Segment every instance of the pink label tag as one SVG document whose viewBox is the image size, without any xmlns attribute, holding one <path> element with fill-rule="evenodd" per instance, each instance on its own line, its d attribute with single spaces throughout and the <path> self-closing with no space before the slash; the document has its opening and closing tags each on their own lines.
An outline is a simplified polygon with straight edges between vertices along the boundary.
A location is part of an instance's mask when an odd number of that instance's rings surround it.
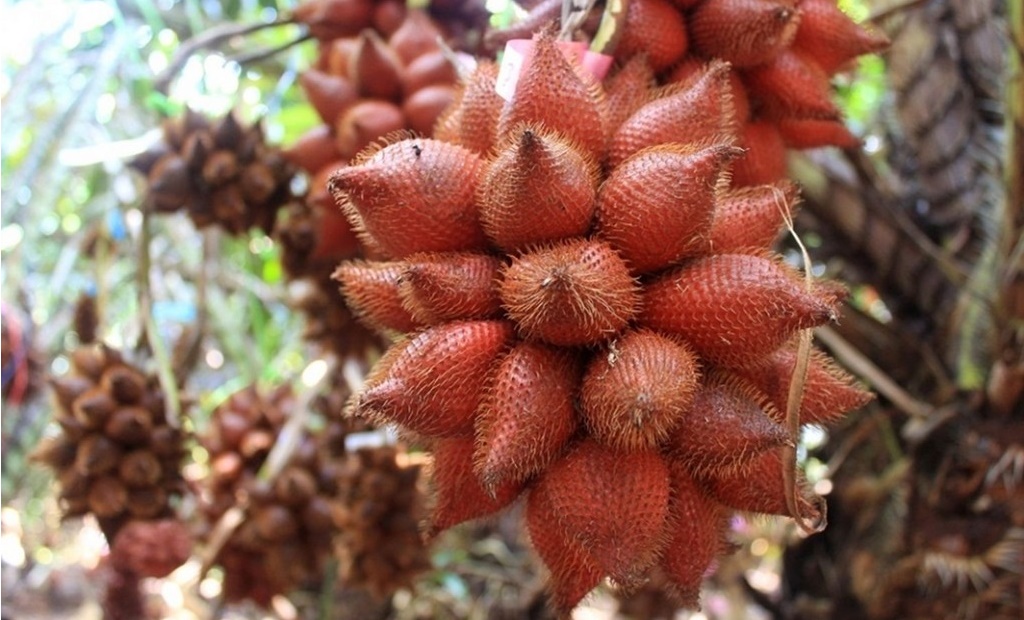
<svg viewBox="0 0 1024 620">
<path fill-rule="evenodd" d="M 534 45 L 533 40 L 518 39 L 507 42 L 495 86 L 496 92 L 507 101 L 512 101 L 519 78 L 529 65 L 533 55 Z M 585 71 L 595 80 L 601 82 L 614 62 L 612 57 L 587 50 L 587 43 L 566 41 L 556 43 L 567 58 L 580 64 Z"/>
</svg>

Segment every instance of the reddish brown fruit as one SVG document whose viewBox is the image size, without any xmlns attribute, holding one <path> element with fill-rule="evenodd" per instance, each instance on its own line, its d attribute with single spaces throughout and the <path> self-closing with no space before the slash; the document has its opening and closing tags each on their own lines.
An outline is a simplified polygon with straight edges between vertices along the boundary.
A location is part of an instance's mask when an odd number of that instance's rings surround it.
<svg viewBox="0 0 1024 620">
<path fill-rule="evenodd" d="M 439 50 L 439 41 L 443 39 L 442 33 L 438 30 L 433 21 L 422 10 L 409 10 L 403 23 L 391 36 L 388 41 L 390 46 L 405 65 L 409 65 L 415 59 L 425 54 Z"/>
<path fill-rule="evenodd" d="M 308 69 L 299 76 L 299 82 L 308 100 L 325 124 L 333 126 L 343 112 L 353 105 L 359 98 L 359 92 L 347 78 L 332 75 L 313 69 Z"/>
<path fill-rule="evenodd" d="M 632 331 L 610 343 L 608 350 L 594 357 L 588 367 L 581 386 L 581 411 L 588 428 L 595 439 L 613 448 L 625 451 L 656 449 L 679 423 L 689 406 L 698 387 L 700 374 L 697 358 L 688 347 L 650 331 Z"/>
<path fill-rule="evenodd" d="M 149 487 L 129 490 L 125 507 L 132 517 L 142 519 L 152 519 L 168 512 L 168 492 L 160 487 Z"/>
<path fill-rule="evenodd" d="M 365 98 L 376 98 L 384 100 L 396 100 L 402 95 L 402 81 L 403 63 L 396 53 L 385 43 L 375 31 L 368 29 L 362 31 L 354 50 L 348 60 L 349 64 L 347 75 L 358 92 Z"/>
<path fill-rule="evenodd" d="M 889 40 L 881 33 L 865 29 L 854 22 L 839 8 L 834 0 L 801 0 L 799 7 L 801 15 L 801 26 L 797 32 L 793 46 L 809 57 L 814 58 L 826 73 L 833 74 L 859 55 L 879 52 L 888 46 Z"/>
<path fill-rule="evenodd" d="M 405 19 L 407 12 L 407 8 L 405 2 L 398 0 L 384 0 L 376 3 L 373 9 L 372 24 L 374 29 L 387 37 L 391 35 L 400 28 Z"/>
<path fill-rule="evenodd" d="M 655 83 L 654 73 L 648 61 L 641 55 L 636 55 L 604 83 L 605 91 L 606 126 L 612 130 L 616 129 L 629 117 L 650 100 L 652 89 Z"/>
<path fill-rule="evenodd" d="M 654 329 L 680 335 L 707 361 L 726 366 L 742 366 L 769 355 L 799 330 L 823 324 L 836 317 L 838 300 L 835 293 L 817 286 L 808 291 L 802 281 L 791 269 L 776 261 L 761 256 L 729 254 L 706 257 L 665 274 L 650 283 L 644 290 L 644 307 L 640 319 L 641 324 Z"/>
<path fill-rule="evenodd" d="M 800 422 L 806 424 L 830 425 L 837 422 L 848 412 L 864 406 L 874 398 L 873 394 L 856 386 L 851 376 L 837 366 L 823 352 L 812 350 L 801 396 Z M 758 365 L 734 370 L 736 374 L 746 379 L 767 395 L 780 413 L 786 411 L 793 371 L 796 363 L 796 349 L 790 345 L 776 351 Z M 781 413 L 776 420 L 782 424 L 783 420 Z"/>
<path fill-rule="evenodd" d="M 665 461 L 655 452 L 616 452 L 591 440 L 585 440 L 552 466 L 539 481 L 534 492 L 544 493 L 557 519 L 547 527 L 563 527 L 565 532 L 581 544 L 599 567 L 614 580 L 625 585 L 636 584 L 655 560 L 663 545 L 663 529 L 668 510 L 669 488 L 669 474 Z"/>
<path fill-rule="evenodd" d="M 401 272 L 398 290 L 403 306 L 416 322 L 425 325 L 434 325 L 447 321 L 465 319 L 482 319 L 494 317 L 500 313 L 501 301 L 495 285 L 502 265 L 497 258 L 479 254 L 417 254 L 410 256 L 405 262 Z"/>
<path fill-rule="evenodd" d="M 369 25 L 374 3 L 363 0 L 308 0 L 295 8 L 293 15 L 296 21 L 306 24 L 313 36 L 322 41 L 328 41 L 342 37 L 350 37 Z"/>
<path fill-rule="evenodd" d="M 740 135 L 740 146 L 747 152 L 735 161 L 732 170 L 732 186 L 739 187 L 777 183 L 786 176 L 786 149 L 780 133 L 773 123 L 758 121 L 745 124 Z"/>
<path fill-rule="evenodd" d="M 115 443 L 105 436 L 97 433 L 92 433 L 83 438 L 79 444 L 75 460 L 75 471 L 84 476 L 95 476 L 103 474 L 116 468 L 121 460 L 122 451 Z"/>
<path fill-rule="evenodd" d="M 506 251 L 524 248 L 536 243 L 583 235 L 590 227 L 598 177 L 598 167 L 593 159 L 556 134 L 537 129 L 531 125 L 524 125 L 509 133 L 499 148 L 497 157 L 490 163 L 480 188 L 480 219 L 485 232 L 496 245 Z"/>
<path fill-rule="evenodd" d="M 737 126 L 741 126 L 750 120 L 751 114 L 751 104 L 745 87 L 739 74 L 735 71 L 729 71 L 728 75 L 729 89 L 731 94 L 733 113 Z M 685 83 L 691 80 L 704 69 L 706 63 L 698 57 L 691 56 L 685 59 L 673 68 L 666 80 L 667 83 Z"/>
<path fill-rule="evenodd" d="M 122 563 L 144 577 L 164 578 L 187 561 L 191 554 L 193 542 L 187 527 L 183 522 L 176 519 L 165 519 L 157 522 L 132 520 L 119 530 L 113 542 L 111 556 L 118 564 Z"/>
<path fill-rule="evenodd" d="M 667 524 L 669 542 L 660 563 L 668 578 L 679 601 L 687 608 L 696 608 L 703 578 L 712 563 L 721 550 L 724 531 L 727 524 L 726 513 L 719 504 L 707 496 L 683 466 L 673 463 L 670 467 L 672 485 Z"/>
<path fill-rule="evenodd" d="M 313 175 L 339 158 L 332 130 L 333 122 L 329 124 L 318 125 L 299 137 L 296 142 L 282 152 L 286 160 L 310 174 Z"/>
<path fill-rule="evenodd" d="M 533 343 L 522 342 L 516 345 L 500 362 L 494 372 L 476 422 L 475 470 L 484 487 L 491 490 L 508 481 L 524 481 L 543 470 L 556 459 L 578 426 L 574 406 L 575 391 L 579 378 L 579 361 L 571 352 Z"/>
<path fill-rule="evenodd" d="M 829 146 L 836 146 L 842 148 L 859 148 L 860 140 L 850 132 L 842 122 L 837 120 L 801 119 L 779 119 L 778 124 L 779 132 L 788 148 L 805 149 Z"/>
<path fill-rule="evenodd" d="M 135 450 L 124 455 L 118 466 L 118 477 L 129 487 L 146 487 L 156 485 L 160 480 L 163 473 L 160 461 L 154 453 L 148 450 Z"/>
<path fill-rule="evenodd" d="M 94 387 L 94 383 L 88 378 L 76 375 L 68 375 L 58 378 L 49 380 L 53 390 L 57 403 L 63 411 L 71 411 L 74 401 L 80 396 L 89 390 Z"/>
<path fill-rule="evenodd" d="M 127 508 L 128 494 L 126 487 L 116 476 L 109 475 L 96 478 L 90 485 L 87 498 L 89 509 L 99 518 L 110 518 L 118 516 Z"/>
<path fill-rule="evenodd" d="M 419 56 L 409 64 L 404 73 L 404 91 L 408 94 L 414 93 L 422 88 L 433 85 L 451 85 L 457 82 L 457 76 L 455 68 L 447 55 L 441 51 L 434 51 Z"/>
<path fill-rule="evenodd" d="M 144 407 L 125 407 L 117 410 L 111 415 L 104 426 L 103 431 L 109 438 L 128 445 L 141 444 L 151 439 L 151 434 L 154 428 L 153 412 Z"/>
<path fill-rule="evenodd" d="M 713 215 L 716 188 L 725 165 L 739 152 L 728 144 L 666 144 L 640 151 L 616 167 L 602 185 L 597 203 L 597 223 L 602 236 L 619 252 L 634 273 L 643 273 L 663 268 L 684 258 L 706 252 Z"/>
<path fill-rule="evenodd" d="M 434 126 L 441 115 L 451 104 L 454 98 L 454 92 L 452 86 L 442 85 L 432 85 L 419 90 L 405 99 L 402 107 L 403 113 L 411 130 L 426 136 L 431 135 Z"/>
<path fill-rule="evenodd" d="M 495 90 L 498 68 L 493 62 L 481 61 L 475 70 L 456 91 L 453 105 L 443 114 L 436 127 L 435 135 L 437 139 L 463 146 L 481 155 L 488 154 L 496 141 L 498 122 L 504 101 Z"/>
<path fill-rule="evenodd" d="M 505 272 L 501 288 L 501 296 L 506 309 L 523 336 L 563 346 L 593 344 L 611 337 L 626 326 L 636 312 L 639 299 L 638 287 L 622 260 L 609 245 L 600 241 L 570 240 L 557 245 L 532 251 L 515 259 Z"/>
<path fill-rule="evenodd" d="M 126 365 L 115 365 L 107 369 L 103 374 L 100 381 L 100 387 L 112 396 L 119 404 L 128 405 L 134 404 L 140 400 L 146 391 L 146 379 L 141 373 Z"/>
<path fill-rule="evenodd" d="M 434 486 L 434 504 L 427 534 L 430 538 L 457 524 L 489 515 L 503 508 L 518 497 L 522 489 L 522 483 L 510 480 L 486 491 L 474 473 L 473 466 L 474 442 L 472 438 L 438 439 L 433 448 L 434 459 L 431 478 Z"/>
<path fill-rule="evenodd" d="M 551 574 L 548 586 L 553 606 L 558 613 L 567 617 L 585 596 L 599 584 L 604 574 L 603 570 L 590 555 L 582 542 L 561 527 L 560 514 L 556 512 L 549 496 L 549 488 L 537 486 L 530 491 L 527 502 L 526 520 L 531 544 Z"/>
<path fill-rule="evenodd" d="M 669 67 L 685 55 L 688 47 L 688 36 L 685 22 L 682 14 L 666 0 L 633 0 L 628 3 L 623 32 L 616 48 L 616 57 L 627 58 L 640 53 L 646 54 L 652 67 L 659 72 Z"/>
<path fill-rule="evenodd" d="M 355 413 L 375 419 L 399 423 L 416 432 L 435 437 L 468 436 L 472 434 L 475 414 L 483 395 L 484 385 L 491 366 L 512 337 L 512 325 L 499 321 L 451 322 L 426 330 L 407 341 L 393 346 L 384 356 L 368 379 L 366 388 L 356 399 Z"/>
<path fill-rule="evenodd" d="M 399 290 L 399 283 L 405 264 L 400 262 L 381 262 L 349 261 L 341 264 L 331 277 L 341 283 L 341 291 L 348 305 L 359 319 L 374 329 L 407 332 L 413 330 L 419 324 L 403 306 Z"/>
<path fill-rule="evenodd" d="M 330 178 L 329 187 L 355 228 L 368 237 L 387 254 L 395 258 L 401 258 L 417 252 L 474 250 L 486 247 L 486 240 L 477 220 L 476 191 L 483 173 L 484 162 L 472 152 L 461 147 L 433 140 L 407 139 L 388 145 L 357 165 L 339 170 Z"/>
<path fill-rule="evenodd" d="M 352 55 L 359 40 L 353 37 L 347 37 L 330 41 L 327 46 L 326 59 L 325 66 L 321 68 L 331 75 L 348 78 L 349 59 Z"/>
<path fill-rule="evenodd" d="M 393 103 L 381 100 L 363 100 L 348 108 L 337 120 L 335 141 L 337 149 L 343 159 L 349 159 L 383 136 L 402 130 L 406 127 L 406 119 L 402 109 Z"/>
<path fill-rule="evenodd" d="M 794 517 L 787 505 L 783 481 L 783 462 L 779 451 L 769 451 L 755 457 L 747 467 L 741 470 L 724 470 L 712 471 L 696 478 L 703 488 L 718 501 L 733 509 L 745 511 Z M 797 506 L 802 516 L 814 522 L 821 519 L 824 501 L 812 492 L 803 478 L 798 474 L 797 487 Z"/>
<path fill-rule="evenodd" d="M 784 221 L 785 214 L 794 215 L 798 198 L 798 189 L 792 182 L 785 180 L 779 183 L 732 189 L 721 192 L 718 197 L 710 234 L 712 252 L 716 254 L 737 253 L 744 249 L 755 248 L 762 251 L 768 249 L 778 236 Z"/>
<path fill-rule="evenodd" d="M 734 379 L 726 381 L 714 376 L 697 393 L 669 442 L 669 446 L 675 458 L 696 474 L 717 470 L 744 468 L 759 454 L 791 442 L 786 428 L 776 421 L 782 417 L 765 395 L 747 383 Z"/>
<path fill-rule="evenodd" d="M 671 87 L 662 95 L 643 106 L 624 122 L 615 133 L 609 149 L 608 162 L 614 167 L 633 154 L 647 147 L 671 142 L 684 143 L 707 141 L 728 142 L 735 130 L 728 65 L 714 60 L 704 70 L 688 83 Z"/>
<path fill-rule="evenodd" d="M 500 117 L 498 136 L 503 138 L 524 124 L 544 126 L 547 130 L 558 132 L 594 158 L 599 158 L 604 154 L 606 142 L 603 120 L 603 101 L 599 96 L 599 86 L 581 77 L 582 69 L 572 64 L 558 48 L 550 32 L 544 31 L 534 37 L 534 53 L 526 67 L 520 74 L 511 103 L 505 107 Z"/>
<path fill-rule="evenodd" d="M 73 416 L 86 428 L 93 429 L 102 427 L 118 405 L 116 401 L 103 388 L 95 387 L 75 399 L 72 408 Z"/>
<path fill-rule="evenodd" d="M 823 120 L 838 119 L 841 113 L 831 99 L 831 89 L 828 76 L 814 59 L 792 50 L 786 50 L 779 54 L 769 63 L 748 69 L 743 72 L 743 80 L 752 98 L 758 100 L 760 112 L 767 118 L 773 119 L 794 118 L 811 118 Z"/>
<path fill-rule="evenodd" d="M 719 57 L 739 67 L 758 65 L 769 60 L 790 45 L 796 35 L 800 20 L 800 12 L 796 9 L 794 0 L 705 0 L 691 13 L 688 21 L 694 50 L 707 57 Z"/>
</svg>

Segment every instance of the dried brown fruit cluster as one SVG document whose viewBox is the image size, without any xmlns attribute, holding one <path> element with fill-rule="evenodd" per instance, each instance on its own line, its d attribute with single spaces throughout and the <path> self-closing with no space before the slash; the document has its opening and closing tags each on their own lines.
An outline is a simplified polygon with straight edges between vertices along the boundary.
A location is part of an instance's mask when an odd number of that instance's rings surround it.
<svg viewBox="0 0 1024 620">
<path fill-rule="evenodd" d="M 621 61 L 643 53 L 661 83 L 684 82 L 696 74 L 707 61 L 717 58 L 727 61 L 737 70 L 729 78 L 739 145 L 749 150 L 746 156 L 735 163 L 732 170 L 734 184 L 749 185 L 773 182 L 785 177 L 785 148 L 803 149 L 831 145 L 853 148 L 859 142 L 843 125 L 840 111 L 831 98 L 829 77 L 849 66 L 857 56 L 883 49 L 889 43 L 883 34 L 861 28 L 838 8 L 836 0 L 629 0 L 614 55 Z M 558 16 L 562 3 L 552 0 L 536 4 L 525 22 L 539 25 Z"/>
<path fill-rule="evenodd" d="M 819 519 L 821 501 L 798 476 L 789 494 L 782 448 L 797 441 L 784 424 L 789 388 L 797 357 L 793 339 L 799 332 L 835 319 L 843 292 L 838 285 L 806 281 L 767 249 L 782 225 L 795 191 L 788 182 L 729 190 L 728 170 L 739 152 L 728 65 L 714 60 L 684 84 L 654 91 L 635 79 L 637 59 L 601 86 L 542 33 L 508 103 L 495 94 L 496 69 L 484 63 L 465 83 L 432 139 L 404 139 L 366 152 L 330 179 L 332 191 L 369 248 L 387 260 L 343 262 L 336 275 L 353 310 L 374 327 L 410 333 L 386 352 L 353 402 L 354 413 L 398 425 L 431 441 L 436 497 L 430 532 L 495 512 L 526 492 L 526 518 L 533 544 L 551 571 L 554 604 L 565 613 L 606 576 L 630 589 L 657 567 L 684 602 L 694 604 L 704 572 L 722 548 L 726 518 L 732 509 Z M 822 355 L 812 355 L 799 415 L 804 423 L 829 423 L 870 398 Z"/>
<path fill-rule="evenodd" d="M 274 595 L 317 584 L 331 552 L 331 539 L 334 529 L 331 519 L 331 499 L 337 492 L 337 469 L 319 450 L 312 436 L 303 432 L 287 465 L 271 480 L 258 479 L 258 474 L 294 406 L 294 400 L 288 388 L 278 388 L 265 395 L 251 386 L 231 395 L 213 414 L 209 433 L 201 441 L 210 454 L 210 476 L 204 492 L 204 512 L 211 529 L 231 507 L 247 505 L 245 518 L 220 550 L 215 561 L 224 568 L 223 593 L 227 601 L 238 601 L 248 598 L 265 607 Z"/>
<path fill-rule="evenodd" d="M 164 139 L 134 160 L 131 165 L 147 176 L 147 202 L 155 211 L 163 212 L 186 211 L 197 227 L 219 225 L 232 234 L 244 233 L 253 227 L 258 227 L 268 234 L 272 231 L 279 209 L 291 199 L 290 186 L 294 171 L 278 150 L 266 145 L 261 123 L 244 127 L 232 113 L 217 121 L 212 121 L 190 109 L 181 118 L 166 120 L 163 127 Z"/>
<path fill-rule="evenodd" d="M 52 381 L 56 404 L 55 419 L 63 431 L 58 436 L 46 439 L 37 447 L 34 458 L 54 469 L 61 487 L 60 498 L 66 517 L 94 514 L 111 542 L 118 530 L 129 520 L 154 520 L 173 516 L 171 498 L 185 491 L 180 469 L 184 451 L 182 431 L 169 425 L 166 417 L 163 394 L 155 380 L 124 360 L 118 352 L 104 345 L 92 345 L 77 349 L 71 355 L 72 373 Z"/>
<path fill-rule="evenodd" d="M 408 587 L 416 576 L 431 565 L 426 547 L 420 535 L 421 502 L 417 486 L 420 466 L 401 466 L 396 459 L 399 453 L 394 447 L 363 448 L 348 454 L 341 469 L 340 492 L 334 511 L 334 521 L 340 533 L 335 542 L 339 559 L 341 580 L 348 585 L 367 588 L 378 596 L 386 596 L 403 587 Z"/>
</svg>

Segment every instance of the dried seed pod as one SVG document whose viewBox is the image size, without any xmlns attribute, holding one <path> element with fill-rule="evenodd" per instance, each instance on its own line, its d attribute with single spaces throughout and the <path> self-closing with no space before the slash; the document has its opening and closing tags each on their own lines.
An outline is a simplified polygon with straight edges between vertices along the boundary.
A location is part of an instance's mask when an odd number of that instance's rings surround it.
<svg viewBox="0 0 1024 620">
<path fill-rule="evenodd" d="M 110 471 L 117 467 L 122 455 L 121 449 L 107 437 L 98 433 L 92 433 L 87 435 L 80 441 L 75 460 L 75 470 L 85 476 L 97 476 Z"/>
<path fill-rule="evenodd" d="M 836 317 L 838 300 L 834 292 L 815 285 L 810 291 L 791 270 L 778 262 L 762 256 L 727 254 L 703 258 L 656 278 L 644 289 L 644 308 L 639 318 L 641 325 L 681 336 L 706 360 L 726 366 L 742 366 L 766 356 L 779 347 L 797 331 L 826 323 Z"/>
<path fill-rule="evenodd" d="M 388 145 L 359 164 L 336 171 L 329 183 L 331 191 L 356 229 L 393 258 L 401 258 L 416 252 L 473 250 L 485 247 L 485 239 L 476 217 L 475 193 L 483 172 L 483 161 L 472 152 L 457 146 L 433 140 L 409 139 Z"/>
<path fill-rule="evenodd" d="M 525 337 L 563 346 L 594 344 L 611 337 L 624 328 L 633 317 L 638 307 L 638 287 L 625 264 L 608 244 L 600 241 L 570 240 L 556 245 L 531 251 L 516 258 L 506 270 L 501 285 L 501 296 L 507 312 Z"/>
<path fill-rule="evenodd" d="M 89 488 L 88 497 L 88 507 L 98 518 L 110 518 L 118 516 L 126 510 L 128 499 L 128 491 L 122 482 L 115 476 L 102 476 L 92 481 Z"/>
<path fill-rule="evenodd" d="M 146 379 L 140 372 L 126 365 L 115 365 L 108 368 L 103 374 L 100 381 L 100 387 L 108 393 L 122 405 L 131 405 L 140 401 L 145 393 L 146 389 Z"/>
<path fill-rule="evenodd" d="M 601 233 L 626 261 L 634 273 L 644 273 L 662 268 L 688 257 L 708 251 L 716 188 L 727 163 L 737 155 L 737 149 L 727 144 L 667 144 L 642 150 L 627 159 L 615 168 L 601 187 L 596 209 L 598 226 Z"/>
<path fill-rule="evenodd" d="M 495 368 L 476 421 L 475 471 L 485 489 L 491 492 L 505 482 L 522 482 L 542 471 L 556 459 L 576 430 L 578 425 L 574 408 L 575 393 L 580 374 L 579 359 L 570 352 L 536 343 L 521 342 L 514 346 Z"/>
<path fill-rule="evenodd" d="M 155 426 L 152 411 L 143 407 L 134 406 L 119 408 L 111 415 L 104 426 L 103 431 L 107 436 L 123 444 L 132 445 L 142 444 L 150 438 Z"/>
<path fill-rule="evenodd" d="M 687 346 L 650 331 L 632 331 L 611 342 L 606 351 L 591 360 L 581 385 L 580 409 L 591 435 L 598 441 L 618 450 L 627 451 L 655 449 L 667 439 L 689 409 L 700 380 L 700 371 L 697 358 Z"/>
<path fill-rule="evenodd" d="M 118 405 L 105 389 L 97 387 L 89 390 L 76 398 L 72 406 L 72 411 L 76 419 L 86 428 L 93 429 L 102 427 Z"/>
<path fill-rule="evenodd" d="M 134 450 L 125 454 L 118 466 L 118 475 L 125 485 L 132 488 L 155 486 L 163 476 L 162 466 L 156 455 L 148 450 Z"/>
</svg>

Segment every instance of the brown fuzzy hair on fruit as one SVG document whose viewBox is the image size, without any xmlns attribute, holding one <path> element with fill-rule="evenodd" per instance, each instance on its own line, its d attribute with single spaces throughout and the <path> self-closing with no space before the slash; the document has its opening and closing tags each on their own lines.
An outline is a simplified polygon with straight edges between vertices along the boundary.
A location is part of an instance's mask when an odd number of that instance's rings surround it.
<svg viewBox="0 0 1024 620">
<path fill-rule="evenodd" d="M 732 112 L 730 66 L 711 61 L 680 84 L 635 98 L 621 92 L 622 84 L 644 84 L 653 72 L 634 59 L 606 82 L 611 98 L 560 50 L 551 35 L 542 32 L 511 100 L 495 112 L 495 101 L 478 92 L 494 75 L 488 64 L 469 77 L 434 140 L 399 137 L 332 177 L 334 195 L 369 243 L 382 250 L 386 260 L 345 262 L 337 272 L 346 296 L 369 324 L 398 331 L 402 321 L 415 323 L 378 362 L 348 411 L 397 425 L 420 436 L 433 452 L 434 506 L 428 534 L 498 511 L 526 493 L 526 523 L 536 550 L 551 570 L 550 599 L 563 616 L 606 576 L 625 586 L 637 586 L 654 570 L 686 604 L 694 604 L 702 576 L 722 550 L 726 516 L 734 509 L 783 514 L 814 521 L 820 515 L 818 499 L 798 476 L 793 497 L 784 481 L 788 465 L 781 453 L 797 440 L 781 419 L 787 346 L 796 334 L 835 319 L 842 293 L 836 285 L 806 281 L 768 248 L 795 199 L 795 189 L 782 182 L 743 192 L 729 188 L 740 128 Z M 819 360 L 809 378 L 818 420 L 832 419 L 863 402 L 843 390 L 852 388 Z M 462 123 L 498 119 L 492 139 L 469 144 Z M 479 265 L 479 271 L 466 271 L 465 303 L 445 292 L 460 265 Z M 436 274 L 435 305 L 424 311 L 426 265 Z M 567 99 L 582 113 L 565 115 Z"/>
</svg>

